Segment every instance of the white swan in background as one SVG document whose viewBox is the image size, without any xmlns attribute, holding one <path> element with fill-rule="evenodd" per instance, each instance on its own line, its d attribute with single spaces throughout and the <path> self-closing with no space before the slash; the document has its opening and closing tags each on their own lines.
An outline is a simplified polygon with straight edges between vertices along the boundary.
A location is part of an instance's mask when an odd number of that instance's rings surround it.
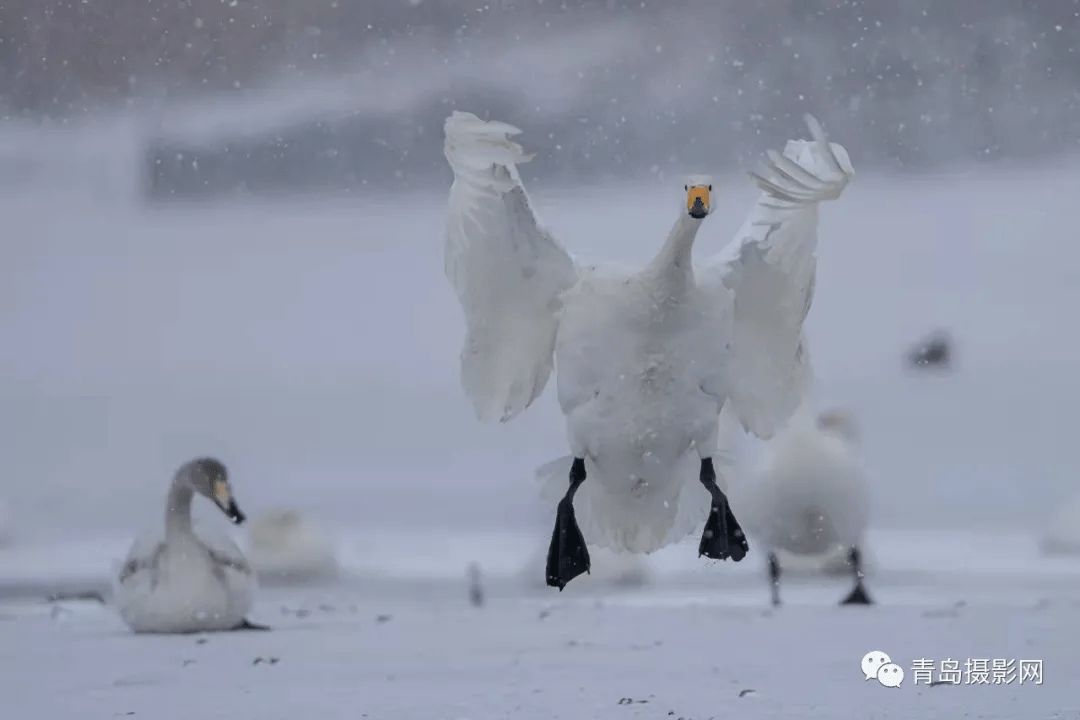
<svg viewBox="0 0 1080 720">
<path fill-rule="evenodd" d="M 246 615 L 252 606 L 257 588 L 256 577 L 240 549 L 225 535 L 198 538 L 192 527 L 191 504 L 195 493 L 212 500 L 233 523 L 241 524 L 245 519 L 232 495 L 225 466 L 214 458 L 200 458 L 184 464 L 173 477 L 166 505 L 164 541 L 159 536 L 139 538 L 133 544 L 115 582 L 114 595 L 121 617 L 133 631 L 147 633 L 183 633 L 209 631 L 269 629 L 247 621 Z"/>
<path fill-rule="evenodd" d="M 284 584 L 330 580 L 337 577 L 339 568 L 335 545 L 329 534 L 298 510 L 291 508 L 280 508 L 267 511 L 252 520 L 250 527 L 249 559 L 263 585 L 271 583 Z"/>
<path fill-rule="evenodd" d="M 531 158 L 510 137 L 520 130 L 504 123 L 483 121 L 469 113 L 455 112 L 446 120 L 444 151 L 455 177 L 450 191 L 445 243 L 445 270 L 466 316 L 467 333 L 461 358 L 461 381 L 479 419 L 512 420 L 542 393 L 557 357 L 558 398 L 566 420 L 572 456 L 568 489 L 559 505 L 546 568 L 547 584 L 561 588 L 591 567 L 586 542 L 618 551 L 649 553 L 684 537 L 707 520 L 698 552 L 710 558 L 742 560 L 749 546 L 717 480 L 713 462 L 720 409 L 729 404 L 746 429 L 765 439 L 797 408 L 803 382 L 801 332 L 815 286 L 818 204 L 839 197 L 853 172 L 844 148 L 828 142 L 817 120 L 806 116 L 814 142 L 790 141 L 783 155 L 771 151 L 763 175 L 751 174 L 763 193 L 728 250 L 695 267 L 690 259 L 697 232 L 714 206 L 711 180 L 706 176 L 689 177 L 674 226 L 654 260 L 641 270 L 581 265 L 536 219 L 515 166 Z"/>
<path fill-rule="evenodd" d="M 1080 494 L 1058 509 L 1051 517 L 1044 533 L 1039 540 L 1039 548 L 1042 553 L 1049 556 L 1062 555 L 1080 555 Z"/>
<path fill-rule="evenodd" d="M 780 605 L 779 580 L 782 565 L 812 559 L 826 572 L 839 564 L 852 574 L 856 586 L 841 604 L 872 604 L 863 582 L 863 560 L 861 548 L 869 516 L 869 492 L 859 451 L 855 421 L 849 413 L 836 409 L 816 415 L 808 402 L 794 414 L 789 424 L 765 445 L 758 467 L 746 483 L 738 483 L 731 497 L 752 537 L 760 538 L 767 548 L 773 605 Z"/>
</svg>

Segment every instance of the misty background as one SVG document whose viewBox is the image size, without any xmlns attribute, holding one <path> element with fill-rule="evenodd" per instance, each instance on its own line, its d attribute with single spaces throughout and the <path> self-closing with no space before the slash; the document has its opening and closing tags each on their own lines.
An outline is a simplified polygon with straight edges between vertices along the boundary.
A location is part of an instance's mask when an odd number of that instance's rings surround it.
<svg viewBox="0 0 1080 720">
<path fill-rule="evenodd" d="M 1035 160 L 1074 152 L 1080 133 L 1080 52 L 1076 49 L 1080 7 L 1074 0 L 769 0 L 753 3 L 730 0 L 179 0 L 135 3 L 10 0 L 0 7 L 0 111 L 9 118 L 67 122 L 110 107 L 138 110 L 142 190 L 155 199 L 221 196 L 228 193 L 322 193 L 445 182 L 449 172 L 440 158 L 441 123 L 452 108 L 464 108 L 520 125 L 539 156 L 527 169 L 532 180 L 588 183 L 667 172 L 692 164 L 715 171 L 748 165 L 762 151 L 802 131 L 801 114 L 811 110 L 859 159 L 861 168 L 918 171 L 977 162 Z"/>
<path fill-rule="evenodd" d="M 1072 380 L 1080 349 L 1069 331 L 1076 302 L 1074 212 L 1079 191 L 1080 4 L 1074 0 L 717 1 L 189 0 L 132 3 L 7 0 L 0 7 L 0 450 L 5 470 L 0 492 L 13 507 L 23 537 L 129 531 L 158 521 L 167 481 L 178 465 L 196 455 L 217 454 L 230 466 L 245 511 L 282 503 L 310 509 L 335 522 L 452 528 L 539 524 L 532 468 L 567 452 L 553 388 L 510 425 L 480 426 L 457 382 L 462 319 L 442 270 L 442 221 L 450 173 L 441 151 L 443 120 L 455 108 L 514 123 L 535 159 L 521 168 L 541 215 L 572 250 L 588 257 L 644 262 L 668 231 L 683 172 L 715 173 L 720 206 L 701 235 L 699 257 L 728 243 L 756 196 L 741 172 L 766 149 L 807 134 L 800 115 L 812 111 L 848 150 L 859 175 L 840 201 L 823 209 L 818 287 L 807 326 L 822 404 L 851 406 L 858 414 L 875 495 L 874 524 L 905 526 L 983 525 L 1039 527 L 1048 510 L 1077 491 L 1070 434 L 1080 390 Z M 909 345 L 940 326 L 957 337 L 957 370 L 949 376 L 911 376 L 901 364 Z"/>
</svg>

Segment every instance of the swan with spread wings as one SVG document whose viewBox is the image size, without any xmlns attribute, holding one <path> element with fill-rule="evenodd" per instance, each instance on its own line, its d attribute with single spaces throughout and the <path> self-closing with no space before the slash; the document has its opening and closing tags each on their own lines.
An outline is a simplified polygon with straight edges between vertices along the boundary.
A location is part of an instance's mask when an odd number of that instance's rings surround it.
<svg viewBox="0 0 1080 720">
<path fill-rule="evenodd" d="M 444 152 L 453 171 L 445 238 L 445 271 L 465 313 L 466 336 L 461 356 L 461 382 L 479 420 L 512 420 L 540 395 L 556 365 L 558 400 L 565 417 L 571 456 L 547 557 L 546 583 L 560 589 L 591 566 L 586 542 L 623 552 L 648 553 L 686 537 L 705 521 L 698 555 L 740 562 L 750 549 L 713 466 L 723 417 L 761 438 L 770 438 L 801 403 L 809 374 L 801 333 L 815 287 L 818 204 L 839 198 L 854 172 L 844 148 L 828 141 L 818 121 L 806 115 L 813 141 L 790 141 L 782 154 L 771 150 L 762 170 L 750 174 L 762 193 L 732 244 L 712 259 L 694 266 L 691 254 L 699 229 L 714 208 L 713 181 L 707 176 L 689 176 L 672 229 L 654 259 L 642 269 L 587 264 L 572 256 L 536 218 L 516 167 L 531 158 L 511 137 L 521 131 L 510 125 L 455 111 L 446 121 Z"/>
</svg>

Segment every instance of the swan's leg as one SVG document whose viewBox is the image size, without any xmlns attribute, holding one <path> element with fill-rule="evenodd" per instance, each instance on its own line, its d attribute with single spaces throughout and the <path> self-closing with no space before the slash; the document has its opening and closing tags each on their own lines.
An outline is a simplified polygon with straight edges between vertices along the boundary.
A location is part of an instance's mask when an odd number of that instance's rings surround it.
<svg viewBox="0 0 1080 720">
<path fill-rule="evenodd" d="M 770 551 L 768 557 L 768 563 L 772 606 L 777 607 L 781 604 L 780 600 L 779 591 L 781 570 L 778 558 L 774 552 Z"/>
<path fill-rule="evenodd" d="M 587 479 L 584 458 L 574 458 L 569 476 L 569 487 L 563 499 L 559 502 L 555 525 L 548 553 L 546 569 L 546 581 L 548 586 L 558 587 L 561 593 L 566 584 L 581 574 L 589 572 L 591 564 L 586 544 L 576 521 L 573 505 L 573 499 L 578 487 Z"/>
<path fill-rule="evenodd" d="M 873 604 L 863 584 L 863 574 L 861 560 L 861 554 L 857 546 L 853 546 L 850 550 L 848 556 L 848 561 L 852 569 L 855 582 L 855 586 L 851 592 L 841 603 L 843 605 L 868 605 Z"/>
<path fill-rule="evenodd" d="M 233 628 L 233 630 L 241 630 L 264 631 L 270 630 L 269 626 L 253 623 L 245 618 L 240 624 Z"/>
<path fill-rule="evenodd" d="M 703 532 L 699 547 L 699 556 L 703 555 L 712 559 L 722 560 L 730 558 L 736 562 L 741 561 L 747 554 L 749 546 L 744 533 L 732 512 L 726 496 L 716 483 L 716 474 L 711 457 L 701 459 L 700 481 L 711 494 L 712 502 L 710 513 Z"/>
</svg>

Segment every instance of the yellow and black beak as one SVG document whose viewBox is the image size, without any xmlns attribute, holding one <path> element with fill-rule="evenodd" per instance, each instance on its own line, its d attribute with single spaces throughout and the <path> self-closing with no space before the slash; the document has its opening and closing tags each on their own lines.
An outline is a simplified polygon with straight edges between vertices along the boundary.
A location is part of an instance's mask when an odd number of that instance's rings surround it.
<svg viewBox="0 0 1080 720">
<path fill-rule="evenodd" d="M 710 205 L 710 189 L 706 186 L 692 186 L 687 189 L 687 209 L 690 216 L 695 219 L 701 219 L 707 216 L 711 210 Z"/>
<path fill-rule="evenodd" d="M 215 502 L 222 511 L 234 524 L 239 525 L 245 521 L 246 517 L 240 510 L 236 502 L 231 493 L 231 490 L 227 481 L 219 479 L 214 484 L 214 498 Z"/>
</svg>

